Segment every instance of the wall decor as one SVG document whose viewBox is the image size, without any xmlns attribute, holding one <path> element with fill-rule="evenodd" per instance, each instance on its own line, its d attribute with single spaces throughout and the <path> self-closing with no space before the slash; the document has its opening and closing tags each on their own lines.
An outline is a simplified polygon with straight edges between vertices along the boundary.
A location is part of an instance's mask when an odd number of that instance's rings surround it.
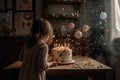
<svg viewBox="0 0 120 80">
<path fill-rule="evenodd" d="M 7 9 L 12 9 L 13 8 L 13 4 L 12 0 L 7 0 Z"/>
<path fill-rule="evenodd" d="M 17 12 L 15 15 L 14 22 L 15 20 L 14 24 L 14 27 L 16 31 L 16 35 L 19 36 L 26 36 L 31 34 L 30 31 L 32 26 L 33 18 L 33 12 Z"/>
<path fill-rule="evenodd" d="M 1 0 L 0 3 L 0 11 L 6 10 L 6 0 Z"/>
<path fill-rule="evenodd" d="M 16 10 L 32 10 L 32 0 L 16 0 Z"/>
<path fill-rule="evenodd" d="M 23 16 L 25 20 L 29 21 L 30 20 L 32 19 L 33 15 L 32 13 L 26 12 L 28 13 L 24 12 Z"/>
<path fill-rule="evenodd" d="M 13 27 L 12 26 L 12 11 L 7 11 L 9 12 L 1 12 L 0 15 L 1 16 L 0 19 L 0 34 L 1 32 L 0 36 L 4 36 L 8 36 L 10 31 L 12 31 Z M 1 35 L 1 34 L 2 34 L 3 35 Z"/>
</svg>

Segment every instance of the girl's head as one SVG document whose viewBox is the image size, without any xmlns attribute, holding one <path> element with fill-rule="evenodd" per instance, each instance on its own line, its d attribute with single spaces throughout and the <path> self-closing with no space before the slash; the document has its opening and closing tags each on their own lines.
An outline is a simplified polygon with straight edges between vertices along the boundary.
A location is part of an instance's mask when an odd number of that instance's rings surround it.
<svg viewBox="0 0 120 80">
<path fill-rule="evenodd" d="M 44 19 L 38 19 L 40 20 L 36 20 L 31 29 L 31 34 L 32 38 L 31 36 L 32 40 L 31 38 L 32 42 L 32 43 L 36 44 L 35 43 L 41 40 L 45 41 L 46 42 L 50 39 L 52 39 L 53 34 L 53 30 L 51 25 L 50 22 Z M 32 44 L 32 45 L 33 45 L 33 44 Z"/>
</svg>

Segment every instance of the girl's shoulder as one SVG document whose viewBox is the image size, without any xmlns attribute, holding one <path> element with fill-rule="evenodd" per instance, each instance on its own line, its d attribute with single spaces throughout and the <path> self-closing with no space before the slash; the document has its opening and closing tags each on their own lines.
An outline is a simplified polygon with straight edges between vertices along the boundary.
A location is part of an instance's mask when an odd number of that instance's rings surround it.
<svg viewBox="0 0 120 80">
<path fill-rule="evenodd" d="M 41 41 L 36 44 L 40 47 L 48 47 L 48 46 L 45 42 Z"/>
</svg>

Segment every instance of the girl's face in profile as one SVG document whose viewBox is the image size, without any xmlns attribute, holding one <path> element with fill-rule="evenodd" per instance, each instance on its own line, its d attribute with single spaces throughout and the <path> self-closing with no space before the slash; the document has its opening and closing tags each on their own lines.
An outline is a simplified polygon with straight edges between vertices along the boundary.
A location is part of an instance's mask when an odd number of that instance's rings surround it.
<svg viewBox="0 0 120 80">
<path fill-rule="evenodd" d="M 49 40 L 49 36 L 46 36 L 44 39 L 45 43 L 46 42 Z"/>
</svg>

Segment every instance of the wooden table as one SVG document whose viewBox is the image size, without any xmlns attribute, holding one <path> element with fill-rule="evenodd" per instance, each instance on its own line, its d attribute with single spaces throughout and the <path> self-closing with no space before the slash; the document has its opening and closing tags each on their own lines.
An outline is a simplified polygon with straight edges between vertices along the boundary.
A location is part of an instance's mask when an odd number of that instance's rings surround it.
<svg viewBox="0 0 120 80">
<path fill-rule="evenodd" d="M 103 64 L 97 61 L 92 59 L 92 58 L 84 56 L 74 56 L 73 58 L 75 61 L 75 63 L 62 65 L 61 64 L 53 67 L 50 67 L 47 71 L 48 80 L 69 80 L 67 79 L 72 80 L 84 80 L 82 79 L 87 80 L 109 80 L 108 73 L 108 72 L 112 70 L 110 67 Z M 4 68 L 4 70 L 8 70 L 13 69 L 11 70 L 15 69 L 19 69 L 22 63 L 23 62 L 18 61 Z"/>
</svg>

